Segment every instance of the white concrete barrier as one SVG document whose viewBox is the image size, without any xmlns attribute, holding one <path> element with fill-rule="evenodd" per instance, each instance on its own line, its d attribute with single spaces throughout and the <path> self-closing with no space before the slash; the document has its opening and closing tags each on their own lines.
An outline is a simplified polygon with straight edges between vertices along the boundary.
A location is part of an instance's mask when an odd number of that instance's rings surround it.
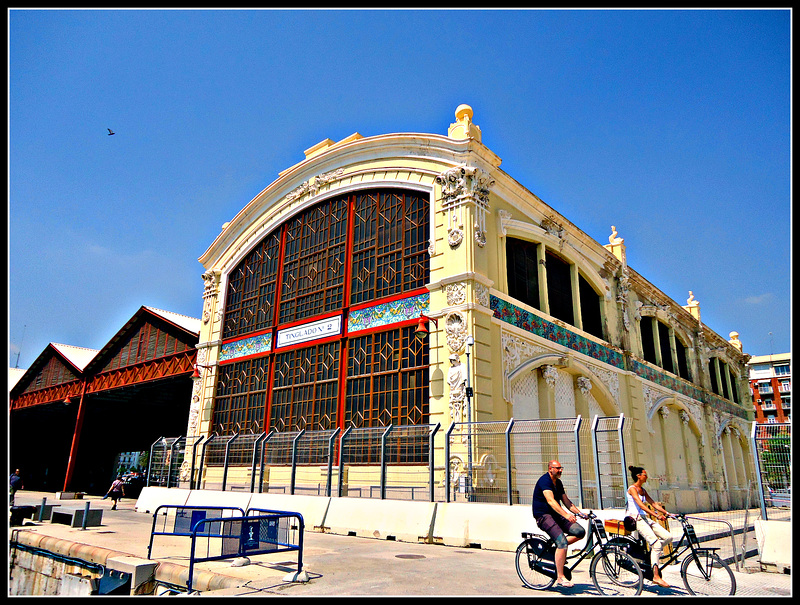
<svg viewBox="0 0 800 605">
<path fill-rule="evenodd" d="M 362 498 L 343 498 L 331 498 L 325 521 L 326 529 L 335 534 L 395 540 L 407 542 L 430 541 L 432 523 L 436 513 L 437 503 L 428 502 L 393 500 L 381 500 Z"/>
<path fill-rule="evenodd" d="M 155 512 L 156 508 L 161 505 L 185 505 L 190 493 L 189 489 L 169 488 L 153 486 L 143 488 L 137 500 L 135 507 L 136 512 L 151 514 Z"/>
<path fill-rule="evenodd" d="M 326 516 L 331 498 L 326 496 L 317 496 L 295 495 L 264 493 L 253 493 L 248 507 L 270 510 L 277 510 L 300 513 L 302 515 L 306 531 L 314 531 L 323 528 Z"/>
<path fill-rule="evenodd" d="M 235 492 L 211 490 L 192 490 L 189 495 L 185 504 L 189 506 L 230 507 L 240 507 L 244 513 L 247 509 L 253 494 L 246 492 Z M 240 516 L 238 512 L 233 516 Z"/>
<path fill-rule="evenodd" d="M 759 555 L 761 565 L 768 568 L 774 566 L 778 573 L 782 573 L 787 569 L 791 569 L 792 547 L 792 540 L 791 521 L 772 521 L 759 519 L 755 521 L 755 529 Z"/>
<path fill-rule="evenodd" d="M 465 547 L 471 546 L 494 550 L 515 551 L 522 540 L 521 533 L 525 531 L 530 532 L 537 530 L 530 507 L 526 505 L 514 506 L 495 504 L 467 503 L 438 503 L 433 530 L 433 541 L 450 546 Z"/>
</svg>

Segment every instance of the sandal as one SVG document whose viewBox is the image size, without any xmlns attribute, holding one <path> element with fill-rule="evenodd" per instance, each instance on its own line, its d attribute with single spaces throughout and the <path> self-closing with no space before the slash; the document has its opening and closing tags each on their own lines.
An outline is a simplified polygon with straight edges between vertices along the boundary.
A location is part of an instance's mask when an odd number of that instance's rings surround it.
<svg viewBox="0 0 800 605">
<path fill-rule="evenodd" d="M 570 581 L 565 578 L 563 579 L 558 579 L 555 585 L 566 588 L 570 588 L 574 586 L 574 584 Z"/>
</svg>

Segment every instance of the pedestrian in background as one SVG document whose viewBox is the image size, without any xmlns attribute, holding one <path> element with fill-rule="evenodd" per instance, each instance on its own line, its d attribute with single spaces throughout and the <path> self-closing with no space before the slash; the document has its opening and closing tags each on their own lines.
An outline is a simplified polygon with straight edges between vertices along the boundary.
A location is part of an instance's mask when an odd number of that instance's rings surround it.
<svg viewBox="0 0 800 605">
<path fill-rule="evenodd" d="M 15 501 L 15 493 L 19 490 L 23 489 L 23 484 L 19 469 L 16 469 L 10 476 L 9 484 L 10 486 L 10 506 L 14 507 Z"/>
<path fill-rule="evenodd" d="M 117 505 L 118 501 L 122 498 L 123 494 L 123 485 L 122 476 L 118 475 L 114 482 L 111 485 L 106 495 L 110 496 L 113 501 L 113 504 L 111 510 L 116 510 Z"/>
</svg>

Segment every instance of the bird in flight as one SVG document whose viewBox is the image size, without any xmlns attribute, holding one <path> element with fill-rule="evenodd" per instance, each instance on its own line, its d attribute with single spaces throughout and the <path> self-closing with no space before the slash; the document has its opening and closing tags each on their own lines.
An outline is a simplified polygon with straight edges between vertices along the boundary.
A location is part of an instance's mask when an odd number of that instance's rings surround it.
<svg viewBox="0 0 800 605">
<path fill-rule="evenodd" d="M 108 136 L 114 135 L 116 133 L 114 132 L 109 128 L 107 129 L 108 131 Z"/>
</svg>

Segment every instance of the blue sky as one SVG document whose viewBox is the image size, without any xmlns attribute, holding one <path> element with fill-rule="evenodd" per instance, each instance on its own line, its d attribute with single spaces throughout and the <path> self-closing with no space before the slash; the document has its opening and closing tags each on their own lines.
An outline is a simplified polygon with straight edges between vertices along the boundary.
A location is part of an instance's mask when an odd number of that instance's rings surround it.
<svg viewBox="0 0 800 605">
<path fill-rule="evenodd" d="M 394 132 L 446 133 L 459 103 L 471 104 L 486 145 L 503 159 L 502 169 L 600 243 L 606 243 L 613 224 L 626 241 L 629 266 L 682 305 L 691 289 L 701 305 L 703 323 L 724 337 L 737 330 L 748 354 L 790 352 L 790 93 L 790 12 L 786 10 L 645 11 L 265 11 L 13 10 L 9 12 L 9 365 L 27 368 L 50 342 L 100 349 L 143 304 L 199 318 L 202 308 L 202 267 L 197 260 L 228 221 L 283 170 L 303 159 L 303 151 L 325 138 L 339 140 L 355 132 L 368 136 Z"/>
</svg>

